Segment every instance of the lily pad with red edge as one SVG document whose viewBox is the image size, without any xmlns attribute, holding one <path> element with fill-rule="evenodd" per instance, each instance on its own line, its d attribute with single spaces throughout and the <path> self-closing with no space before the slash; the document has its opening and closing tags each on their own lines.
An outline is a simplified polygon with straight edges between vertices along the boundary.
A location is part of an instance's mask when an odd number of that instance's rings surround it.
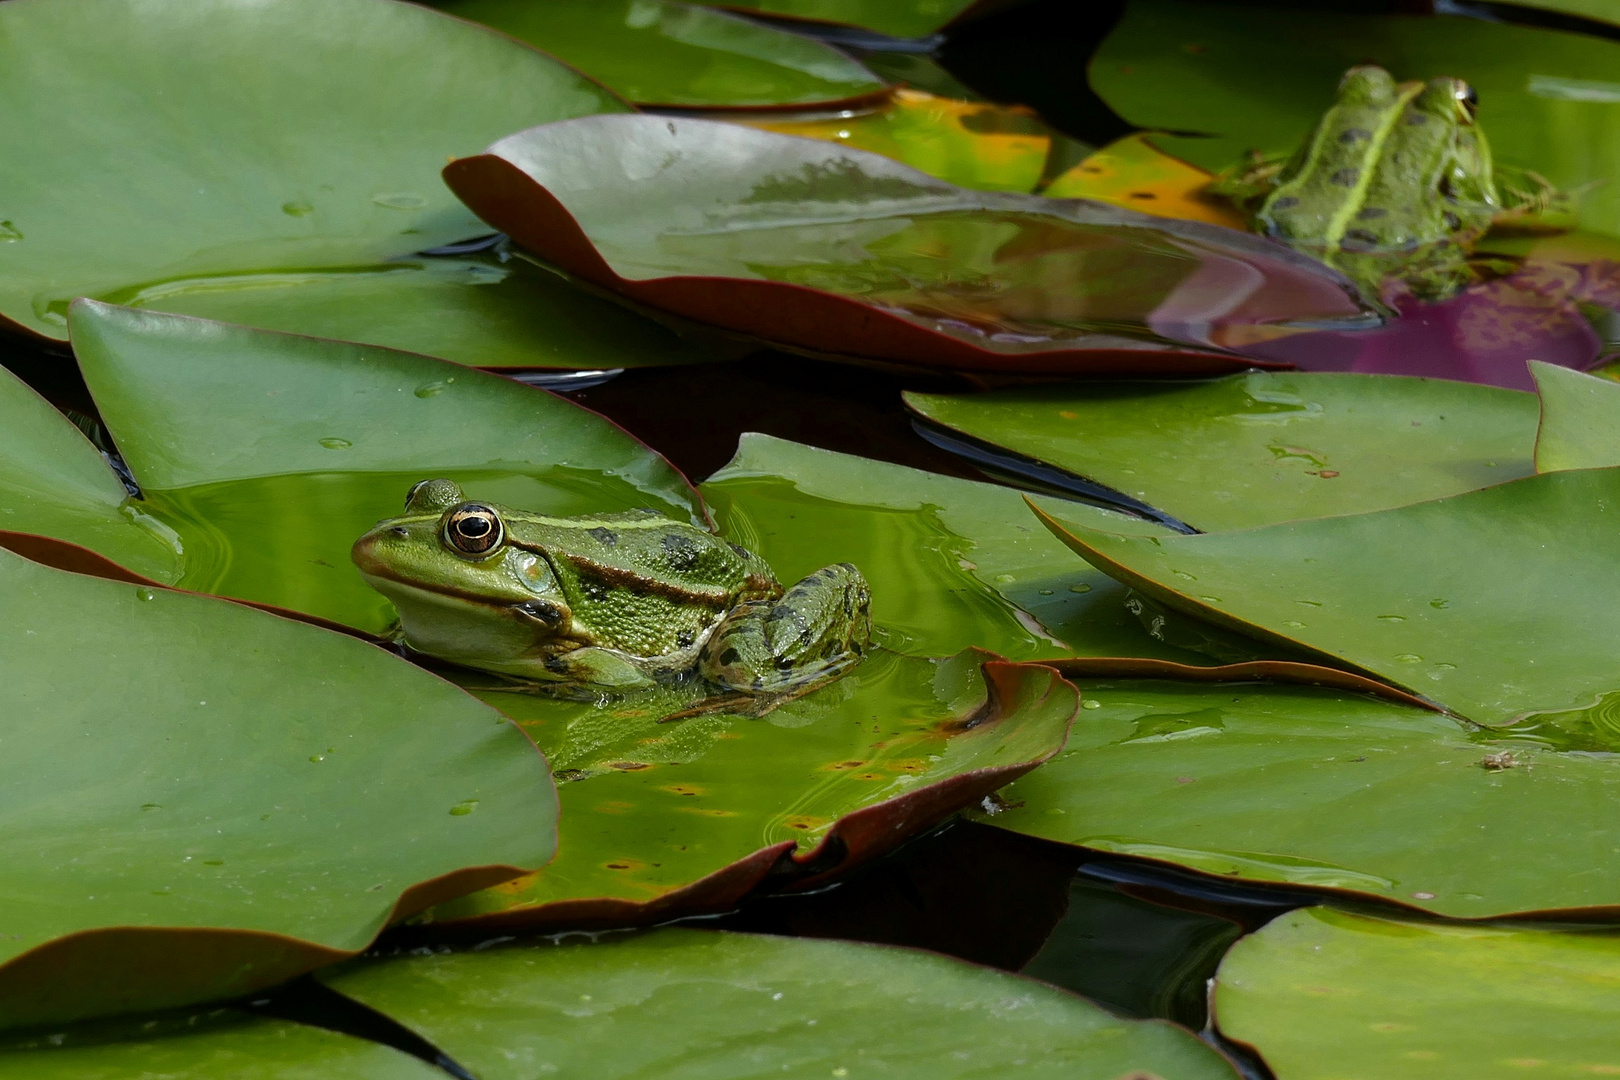
<svg viewBox="0 0 1620 1080">
<path fill-rule="evenodd" d="M 1535 449 L 1535 464 L 1538 472 L 1620 466 L 1620 385 L 1609 379 L 1571 371 L 1532 360 L 1529 366 L 1537 384 L 1541 405 L 1541 417 Z"/>
<path fill-rule="evenodd" d="M 626 99 L 641 105 L 688 108 L 827 108 L 868 101 L 887 92 L 883 80 L 829 44 L 708 7 L 671 0 L 438 0 L 432 5 L 455 16 L 491 26 L 566 62 Z"/>
<path fill-rule="evenodd" d="M 451 897 L 518 876 L 547 862 L 555 848 L 556 801 L 545 763 L 528 739 L 495 711 L 383 650 L 352 638 L 214 599 L 66 573 L 0 551 L 7 616 L 0 630 L 0 719 L 6 747 L 0 796 L 7 827 L 0 841 L 0 880 L 7 895 L 5 937 L 0 940 L 0 1026 L 25 1027 L 245 994 L 361 951 L 389 922 Z"/>
<path fill-rule="evenodd" d="M 176 585 L 308 614 L 375 635 L 395 619 L 391 605 L 362 581 L 348 558 L 351 543 L 380 519 L 398 514 L 411 484 L 440 475 L 459 481 L 472 497 L 556 515 L 649 507 L 698 524 L 706 521 L 698 496 L 674 467 L 614 424 L 555 395 L 445 361 L 369 346 L 257 330 L 199 319 L 80 301 L 72 310 L 73 347 L 108 430 L 143 492 L 138 511 L 170 532 L 184 552 Z"/>
<path fill-rule="evenodd" d="M 1375 1076 L 1385 1080 L 1430 1080 L 1438 1076 L 1475 1077 L 1523 1075 L 1586 1076 L 1620 1074 L 1620 1057 L 1612 1034 L 1620 1014 L 1620 938 L 1604 932 L 1564 932 L 1548 928 L 1407 923 L 1318 907 L 1289 912 L 1231 948 L 1212 983 L 1212 1006 L 1221 1034 L 1253 1047 L 1279 1080 L 1320 1080 L 1344 1076 Z"/>
<path fill-rule="evenodd" d="M 1119 383 L 1060 389 L 1010 389 L 978 395 L 905 395 L 908 406 L 930 424 L 1008 458 L 1003 471 L 1016 472 L 1023 462 L 1053 467 L 1116 491 L 1204 532 L 1240 529 L 1297 519 L 1365 512 L 1446 496 L 1531 474 L 1537 426 L 1537 398 L 1527 393 L 1429 379 L 1333 374 L 1251 373 L 1199 383 Z"/>
<path fill-rule="evenodd" d="M 328 985 L 404 1023 L 485 1080 L 527 1080 L 540 1070 L 612 1080 L 780 1075 L 809 1077 L 877 1075 L 904 1080 L 954 1080 L 1011 1074 L 1039 1079 L 1161 1076 L 1181 1080 L 1236 1080 L 1231 1065 L 1189 1031 L 1163 1021 L 1119 1019 L 1083 999 L 1047 984 L 926 952 L 865 944 L 674 928 L 600 941 L 511 945 L 470 953 L 402 957 L 322 975 Z M 874 1039 L 874 1018 L 881 1018 L 883 1036 Z"/>
<path fill-rule="evenodd" d="M 1000 792 L 993 814 L 974 812 L 975 819 L 1026 835 L 1177 867 L 1233 882 L 1284 885 L 1357 901 L 1370 898 L 1457 919 L 1558 912 L 1558 917 L 1613 921 L 1620 913 L 1620 869 L 1611 856 L 1620 842 L 1620 765 L 1611 754 L 1560 748 L 1532 735 L 1475 728 L 1438 712 L 1332 689 L 1260 684 L 1240 679 L 1225 684 L 1073 675 L 1086 701 L 1062 754 Z"/>
<path fill-rule="evenodd" d="M 0 7 L 0 154 L 10 163 L 0 219 L 0 323 L 48 339 L 65 338 L 68 303 L 79 296 L 431 353 L 479 366 L 610 367 L 705 358 L 670 332 L 566 285 L 552 274 L 491 252 L 436 256 L 418 254 L 490 233 L 447 192 L 436 174 L 446 160 L 530 124 L 629 107 L 579 72 L 492 30 L 397 0 L 283 0 L 267 5 L 221 0 L 23 0 Z"/>
<path fill-rule="evenodd" d="M 878 155 L 715 121 L 645 116 L 601 116 L 539 126 L 446 167 L 445 181 L 485 220 L 546 261 L 639 303 L 791 348 L 920 366 L 1013 373 L 1120 374 L 1212 374 L 1254 365 L 1231 350 L 1296 331 L 1299 323 L 1361 325 L 1367 320 L 1345 281 L 1318 263 L 1258 238 L 1198 222 L 1170 221 L 1099 204 L 960 189 Z"/>
<path fill-rule="evenodd" d="M 1581 749 L 1616 750 L 1606 718 L 1620 692 L 1610 641 L 1620 632 L 1620 550 L 1613 542 L 1613 516 L 1620 504 L 1620 469 L 1592 469 L 1536 475 L 1476 491 L 1393 509 L 1196 536 L 1135 537 L 1110 534 L 1035 511 L 1062 540 L 1093 565 L 1170 607 L 1324 663 L 1375 677 L 1422 696 L 1477 724 L 1512 729 L 1553 745 L 1583 739 Z"/>
<path fill-rule="evenodd" d="M 1005 663 L 973 650 L 934 661 L 877 651 L 844 678 L 757 719 L 717 714 L 660 722 L 689 701 L 666 694 L 635 695 L 603 705 L 565 702 L 488 687 L 474 692 L 516 720 L 544 751 L 560 781 L 560 857 L 546 871 L 437 907 L 427 917 L 469 933 L 637 925 L 727 909 L 768 880 L 773 889 L 811 887 L 890 850 L 1047 760 L 1060 749 L 1080 700 L 1073 687 L 1046 666 Z M 462 678 L 464 686 L 491 687 L 475 674 Z"/>
</svg>

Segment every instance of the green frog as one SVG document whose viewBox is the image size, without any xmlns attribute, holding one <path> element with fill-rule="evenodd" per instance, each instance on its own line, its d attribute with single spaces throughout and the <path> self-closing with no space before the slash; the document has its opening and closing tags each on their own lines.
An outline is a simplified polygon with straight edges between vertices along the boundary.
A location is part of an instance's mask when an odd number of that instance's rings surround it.
<svg viewBox="0 0 1620 1080">
<path fill-rule="evenodd" d="M 647 510 L 561 518 L 469 499 L 452 480 L 419 481 L 407 494 L 404 515 L 382 521 L 353 544 L 352 559 L 367 582 L 392 601 L 399 613 L 403 643 L 420 653 L 559 690 L 586 693 L 622 691 L 701 677 L 719 691 L 710 704 L 755 716 L 838 677 L 859 662 L 870 641 L 870 589 L 859 571 L 849 563 L 825 567 L 784 590 L 764 560 L 701 529 Z"/>
<path fill-rule="evenodd" d="M 1228 171 L 1211 184 L 1211 192 L 1231 199 L 1250 214 L 1255 229 L 1340 269 L 1375 302 L 1387 307 L 1391 294 L 1403 288 L 1422 301 L 1445 299 L 1473 279 L 1469 258 L 1481 236 L 1502 216 L 1523 218 L 1538 199 L 1544 211 L 1553 201 L 1550 185 L 1531 173 L 1524 174 L 1541 190 L 1530 193 L 1510 190 L 1512 210 L 1505 210 L 1488 142 L 1476 119 L 1478 97 L 1467 83 L 1454 77 L 1399 83 L 1383 68 L 1368 65 L 1351 68 L 1342 79 L 1334 101 L 1301 147 L 1287 160 L 1254 157 L 1246 166 Z"/>
</svg>

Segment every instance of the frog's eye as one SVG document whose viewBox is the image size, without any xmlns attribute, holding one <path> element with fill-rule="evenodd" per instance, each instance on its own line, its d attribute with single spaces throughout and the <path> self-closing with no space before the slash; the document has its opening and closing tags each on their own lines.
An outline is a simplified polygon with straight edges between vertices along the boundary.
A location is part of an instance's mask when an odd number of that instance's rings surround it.
<svg viewBox="0 0 1620 1080">
<path fill-rule="evenodd" d="M 1472 122 L 1477 113 L 1479 98 L 1476 90 L 1469 84 L 1459 80 L 1454 92 L 1460 108 L 1468 122 Z"/>
<path fill-rule="evenodd" d="M 503 526 L 500 518 L 490 507 L 473 503 L 466 503 L 455 509 L 446 516 L 442 531 L 445 543 L 459 553 L 470 556 L 481 556 L 489 554 L 499 546 L 503 538 Z"/>
</svg>

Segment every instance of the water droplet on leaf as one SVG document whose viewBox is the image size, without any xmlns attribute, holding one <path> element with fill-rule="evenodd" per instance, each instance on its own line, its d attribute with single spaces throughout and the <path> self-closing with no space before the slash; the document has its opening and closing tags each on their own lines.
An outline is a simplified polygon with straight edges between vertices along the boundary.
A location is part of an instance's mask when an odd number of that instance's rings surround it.
<svg viewBox="0 0 1620 1080">
<path fill-rule="evenodd" d="M 13 222 L 9 220 L 0 220 L 0 242 L 7 243 L 21 241 L 24 237 L 23 233 L 17 229 Z"/>
<path fill-rule="evenodd" d="M 314 208 L 310 203 L 302 200 L 294 200 L 282 204 L 281 211 L 288 216 L 297 217 L 307 216 L 313 212 Z"/>
<path fill-rule="evenodd" d="M 408 210 L 418 210 L 427 206 L 428 200 L 424 197 L 414 193 L 402 192 L 377 193 L 372 196 L 372 201 L 377 205 L 391 209 Z"/>
<path fill-rule="evenodd" d="M 478 800 L 474 799 L 461 802 L 450 808 L 449 813 L 453 816 L 465 816 L 474 812 L 478 804 Z"/>
<path fill-rule="evenodd" d="M 319 440 L 319 444 L 327 449 L 340 450 L 351 448 L 354 444 L 350 441 L 339 437 L 327 437 Z"/>
</svg>

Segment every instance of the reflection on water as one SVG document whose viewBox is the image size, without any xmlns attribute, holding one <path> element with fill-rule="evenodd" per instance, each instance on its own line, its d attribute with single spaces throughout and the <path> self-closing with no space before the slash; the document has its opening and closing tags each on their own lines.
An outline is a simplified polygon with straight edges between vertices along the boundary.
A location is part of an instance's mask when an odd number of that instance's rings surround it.
<svg viewBox="0 0 1620 1080">
<path fill-rule="evenodd" d="M 1554 750 L 1609 754 L 1620 753 L 1620 689 L 1599 694 L 1591 705 L 1569 709 L 1532 712 L 1524 715 L 1508 726 L 1482 729 L 1472 736 L 1478 741 L 1492 743 L 1520 743 Z"/>
</svg>

